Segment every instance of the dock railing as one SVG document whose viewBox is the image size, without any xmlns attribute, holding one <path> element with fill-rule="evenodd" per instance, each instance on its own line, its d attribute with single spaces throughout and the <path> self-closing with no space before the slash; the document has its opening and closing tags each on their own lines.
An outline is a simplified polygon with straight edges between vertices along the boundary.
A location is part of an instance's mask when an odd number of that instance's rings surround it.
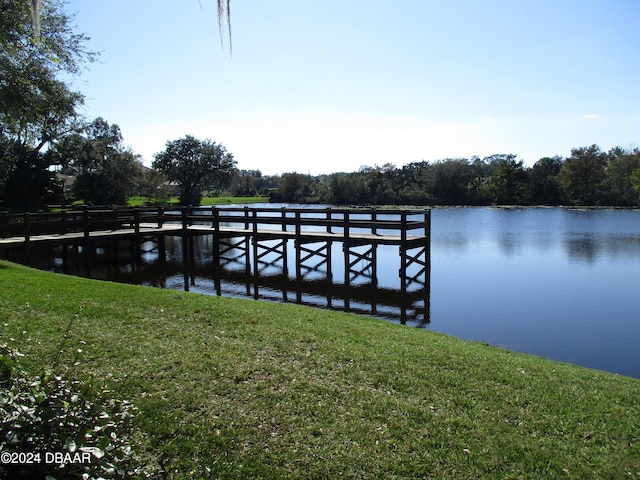
<svg viewBox="0 0 640 480">
<path fill-rule="evenodd" d="M 222 228 L 242 230 L 260 235 L 282 232 L 304 236 L 306 232 L 330 234 L 346 238 L 396 236 L 401 240 L 413 237 L 428 237 L 430 233 L 430 209 L 414 209 L 335 208 L 331 207 L 322 208 L 254 207 L 213 207 L 149 208 L 80 208 L 38 213 L 8 214 L 0 215 L 0 239 L 14 238 L 28 243 L 34 237 L 48 235 L 63 236 L 68 233 L 83 233 L 86 238 L 96 231 L 116 231 L 127 228 L 138 230 L 143 227 L 160 229 L 165 225 L 180 224 L 184 234 L 198 234 L 197 227 L 208 226 L 215 231 Z"/>
</svg>

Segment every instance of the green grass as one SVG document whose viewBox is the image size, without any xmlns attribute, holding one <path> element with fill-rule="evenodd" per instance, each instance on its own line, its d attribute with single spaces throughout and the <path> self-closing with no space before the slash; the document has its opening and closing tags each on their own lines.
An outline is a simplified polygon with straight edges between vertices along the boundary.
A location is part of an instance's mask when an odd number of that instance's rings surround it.
<svg viewBox="0 0 640 480">
<path fill-rule="evenodd" d="M 263 196 L 239 197 L 226 197 L 222 196 L 220 197 L 203 197 L 201 205 L 204 206 L 211 205 L 234 204 L 268 203 L 270 198 Z"/>
<path fill-rule="evenodd" d="M 203 206 L 217 205 L 240 204 L 261 203 L 263 202 L 268 203 L 270 198 L 263 196 L 245 196 L 241 197 L 227 196 L 221 196 L 219 197 L 203 197 L 201 204 Z M 139 206 L 140 207 L 147 205 L 147 197 L 133 196 L 128 199 L 127 204 L 131 207 Z M 177 205 L 179 201 L 178 197 L 172 197 L 169 203 L 172 205 Z"/>
<path fill-rule="evenodd" d="M 285 305 L 101 282 L 36 271 L 0 261 L 0 341 L 8 341 L 24 353 L 23 364 L 34 372 L 51 363 L 61 348 L 61 358 L 77 378 L 108 385 L 121 398 L 132 400 L 141 410 L 135 421 L 148 436 L 148 447 L 162 453 L 169 478 L 386 478 L 468 479 L 472 478 L 605 479 L 640 478 L 640 380 L 560 363 L 369 318 L 289 304 Z"/>
</svg>

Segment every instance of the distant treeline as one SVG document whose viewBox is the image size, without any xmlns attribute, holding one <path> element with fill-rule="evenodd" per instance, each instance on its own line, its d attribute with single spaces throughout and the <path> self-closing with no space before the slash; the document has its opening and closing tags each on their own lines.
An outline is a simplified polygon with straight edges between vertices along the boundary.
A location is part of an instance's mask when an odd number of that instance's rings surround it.
<svg viewBox="0 0 640 480">
<path fill-rule="evenodd" d="M 527 167 L 512 154 L 499 154 L 484 158 L 451 158 L 433 162 L 421 161 L 397 167 L 391 164 L 361 168 L 356 172 L 314 176 L 297 173 L 286 173 L 280 176 L 261 177 L 260 172 L 239 172 L 234 182 L 235 194 L 268 193 L 271 202 L 347 204 L 474 205 L 573 205 L 640 206 L 640 150 L 616 148 L 604 153 L 597 145 L 573 149 L 569 158 L 555 157 L 542 158 L 531 167 Z"/>
</svg>

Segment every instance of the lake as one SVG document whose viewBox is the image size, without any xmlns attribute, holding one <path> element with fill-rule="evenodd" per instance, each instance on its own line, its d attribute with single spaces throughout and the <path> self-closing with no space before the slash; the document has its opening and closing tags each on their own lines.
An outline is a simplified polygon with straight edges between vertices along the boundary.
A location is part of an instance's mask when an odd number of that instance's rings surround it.
<svg viewBox="0 0 640 480">
<path fill-rule="evenodd" d="M 430 291 L 426 292 L 422 317 L 408 324 L 517 351 L 540 355 L 553 359 L 640 378 L 640 210 L 543 208 L 473 208 L 434 208 L 432 212 L 431 266 Z M 62 265 L 60 252 L 39 251 L 32 259 L 32 265 L 40 268 L 133 283 L 216 294 L 216 287 L 211 275 L 212 241 L 207 237 L 196 239 L 195 265 L 185 268 L 182 262 L 182 241 L 167 237 L 165 260 L 158 261 L 157 250 L 142 253 L 143 265 L 127 262 L 127 248 L 118 248 L 113 262 L 96 262 L 88 272 L 77 251 L 77 266 Z M 378 252 L 378 287 L 389 290 L 398 287 L 398 248 L 381 245 Z M 341 302 L 339 295 L 325 297 L 317 292 L 298 296 L 303 303 L 340 308 L 346 305 L 353 311 L 367 311 L 367 301 Z M 223 281 L 222 295 L 253 296 L 248 280 L 242 281 L 234 272 Z M 260 299 L 297 301 L 289 287 L 261 287 Z M 377 316 L 398 322 L 397 309 L 376 305 Z M 228 269 L 243 270 L 242 262 L 230 261 Z M 341 259 L 340 245 L 334 243 L 334 259 Z M 339 264 L 334 269 L 334 279 L 344 274 Z M 292 254 L 289 259 L 289 272 L 296 271 Z M 72 262 L 74 254 L 72 250 L 64 255 Z"/>
<path fill-rule="evenodd" d="M 541 355 L 553 359 L 640 378 L 640 210 L 626 210 L 543 208 L 436 208 L 432 213 L 431 323 L 426 327 L 433 330 L 518 351 Z"/>
</svg>

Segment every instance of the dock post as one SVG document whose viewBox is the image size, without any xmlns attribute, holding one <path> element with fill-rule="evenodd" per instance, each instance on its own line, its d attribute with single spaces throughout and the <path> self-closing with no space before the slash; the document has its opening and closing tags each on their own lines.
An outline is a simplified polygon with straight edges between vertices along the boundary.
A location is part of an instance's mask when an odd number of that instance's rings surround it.
<svg viewBox="0 0 640 480">
<path fill-rule="evenodd" d="M 164 207 L 158 207 L 158 224 L 157 222 L 158 229 L 161 229 L 163 227 L 164 223 Z"/>
<path fill-rule="evenodd" d="M 425 291 L 424 306 L 424 321 L 429 324 L 430 320 L 430 302 L 431 280 L 431 209 L 425 211 L 425 219 L 426 223 L 425 230 L 425 255 L 426 259 L 425 284 L 424 293 Z"/>
<path fill-rule="evenodd" d="M 85 205 L 82 212 L 83 214 L 83 226 L 84 230 L 83 239 L 84 239 L 83 246 L 85 276 L 89 277 L 90 254 L 90 217 L 88 209 Z"/>
<path fill-rule="evenodd" d="M 294 241 L 296 253 L 296 300 L 299 304 L 302 298 L 301 293 L 302 285 L 303 281 L 302 277 L 301 254 L 302 247 L 301 234 L 301 224 L 300 211 L 296 209 L 295 214 L 295 239 Z"/>
<path fill-rule="evenodd" d="M 253 296 L 256 301 L 259 297 L 259 257 L 258 246 L 257 211 L 252 209 L 252 230 L 253 262 L 253 280 L 254 292 Z"/>
<path fill-rule="evenodd" d="M 138 207 L 134 207 L 134 230 L 135 252 L 135 263 L 137 268 L 140 268 L 142 261 L 142 240 L 140 232 L 140 221 L 141 223 L 140 211 Z"/>
<path fill-rule="evenodd" d="M 350 261 L 349 238 L 349 232 L 350 228 L 349 223 L 349 213 L 346 209 L 343 214 L 343 239 L 344 267 L 344 283 L 347 288 L 350 286 L 350 267 L 349 269 Z"/>
<path fill-rule="evenodd" d="M 350 282 L 350 242 L 349 238 L 350 234 L 349 214 L 349 210 L 343 210 L 343 242 L 344 264 L 344 293 L 345 291 L 344 300 L 344 307 L 347 312 L 350 308 L 349 294 Z"/>
<path fill-rule="evenodd" d="M 61 223 L 62 227 L 61 229 L 61 233 L 65 233 L 67 230 L 67 228 L 65 226 L 65 225 L 67 221 L 67 210 L 64 210 L 64 208 L 61 212 Z"/>
<path fill-rule="evenodd" d="M 327 292 L 327 307 L 332 309 L 333 297 L 331 293 L 333 286 L 332 258 L 332 240 L 328 238 L 327 243 L 327 252 L 326 256 L 327 266 L 327 281 L 328 285 Z M 332 234 L 332 208 L 328 206 L 326 210 L 327 228 L 327 233 Z"/>
<path fill-rule="evenodd" d="M 430 286 L 431 259 L 431 209 L 425 211 L 425 220 L 426 224 L 425 229 L 425 242 L 426 256 L 427 270 L 426 274 L 429 282 L 425 282 Z"/>
<path fill-rule="evenodd" d="M 282 293 L 283 301 L 287 302 L 288 300 L 287 296 L 288 292 L 287 286 L 289 281 L 288 266 L 288 239 L 283 234 L 282 243 L 282 264 L 283 262 L 282 270 Z M 287 231 L 286 215 L 286 208 L 282 206 L 281 210 L 282 226 L 282 231 L 285 232 Z"/>
<path fill-rule="evenodd" d="M 189 291 L 189 271 L 191 268 L 189 263 L 190 261 L 189 247 L 188 234 L 188 207 L 184 206 L 181 209 L 182 231 L 182 242 L 183 264 L 183 269 L 184 291 Z"/>
<path fill-rule="evenodd" d="M 84 235 L 85 241 L 87 241 L 89 237 L 90 229 L 90 224 L 89 213 L 88 209 L 85 205 L 82 210 L 83 218 L 83 223 Z"/>
<path fill-rule="evenodd" d="M 29 212 L 25 212 L 23 216 L 24 234 L 25 244 L 24 242 L 26 256 L 30 265 L 31 265 L 30 246 L 30 235 L 31 237 L 30 228 L 30 218 L 31 214 Z"/>
<path fill-rule="evenodd" d="M 249 207 L 245 205 L 244 210 L 244 215 L 245 223 L 244 221 L 245 239 L 245 268 L 246 290 L 246 295 L 249 296 L 251 295 L 251 285 L 249 280 L 251 275 L 251 269 L 250 246 L 250 235 L 245 231 L 249 230 Z"/>
<path fill-rule="evenodd" d="M 212 216 L 213 238 L 213 269 L 214 287 L 216 291 L 216 295 L 220 296 L 222 295 L 221 286 L 221 280 L 220 253 L 219 214 L 219 210 L 214 206 L 212 206 Z"/>
<path fill-rule="evenodd" d="M 407 217 L 407 212 L 403 210 L 401 213 L 401 233 L 400 256 L 400 260 L 401 264 L 400 269 L 400 284 L 401 293 L 400 297 L 401 305 L 401 324 L 406 324 L 407 310 L 406 302 L 407 292 Z"/>
<path fill-rule="evenodd" d="M 287 220 L 286 211 L 286 207 L 282 206 L 284 207 L 281 207 L 281 228 L 283 232 L 286 232 L 287 230 L 287 225 L 286 218 Z"/>
</svg>

